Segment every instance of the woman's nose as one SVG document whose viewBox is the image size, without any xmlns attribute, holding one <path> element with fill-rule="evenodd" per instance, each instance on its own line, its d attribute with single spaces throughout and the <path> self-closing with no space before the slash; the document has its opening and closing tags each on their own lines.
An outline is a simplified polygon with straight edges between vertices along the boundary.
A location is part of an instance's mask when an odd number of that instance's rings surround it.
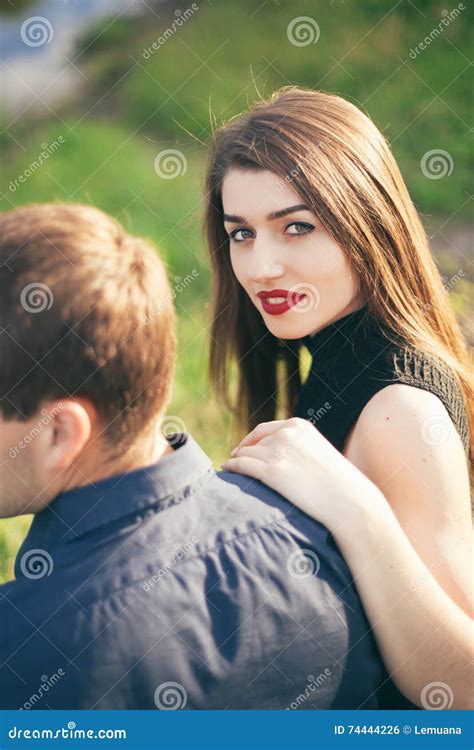
<svg viewBox="0 0 474 750">
<path fill-rule="evenodd" d="M 280 262 L 269 253 L 266 253 L 254 247 L 252 251 L 252 256 L 249 262 L 248 275 L 250 281 L 261 283 L 268 279 L 273 279 L 281 277 L 284 273 L 284 267 Z"/>
</svg>

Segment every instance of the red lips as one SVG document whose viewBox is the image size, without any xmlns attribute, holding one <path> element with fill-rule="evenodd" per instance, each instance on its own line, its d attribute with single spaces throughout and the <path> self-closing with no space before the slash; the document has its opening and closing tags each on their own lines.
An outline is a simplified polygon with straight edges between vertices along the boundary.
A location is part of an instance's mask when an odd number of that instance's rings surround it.
<svg viewBox="0 0 474 750">
<path fill-rule="evenodd" d="M 264 291 L 257 293 L 262 305 L 263 310 L 267 313 L 273 315 L 280 315 L 288 311 L 306 297 L 306 295 L 288 290 L 280 289 L 273 289 L 275 290 Z M 272 298 L 285 298 L 277 302 L 273 301 Z"/>
</svg>

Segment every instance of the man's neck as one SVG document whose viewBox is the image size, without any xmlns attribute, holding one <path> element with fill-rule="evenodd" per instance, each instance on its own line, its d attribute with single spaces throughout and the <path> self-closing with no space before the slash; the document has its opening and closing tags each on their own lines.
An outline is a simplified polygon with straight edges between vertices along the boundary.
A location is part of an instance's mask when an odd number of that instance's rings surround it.
<svg viewBox="0 0 474 750">
<path fill-rule="evenodd" d="M 61 487 L 61 492 L 66 492 L 76 488 L 83 487 L 114 476 L 138 470 L 154 464 L 167 455 L 173 453 L 173 449 L 167 440 L 161 434 L 157 439 L 154 434 L 150 438 L 143 440 L 136 444 L 122 456 L 108 459 L 106 454 L 95 451 L 87 456 L 87 450 L 80 459 L 72 465 L 65 475 Z"/>
</svg>

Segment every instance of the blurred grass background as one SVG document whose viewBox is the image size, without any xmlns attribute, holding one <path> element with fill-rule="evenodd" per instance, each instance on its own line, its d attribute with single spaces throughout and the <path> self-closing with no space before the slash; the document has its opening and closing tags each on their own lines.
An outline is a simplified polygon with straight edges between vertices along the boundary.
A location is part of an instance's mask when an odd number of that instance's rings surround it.
<svg viewBox="0 0 474 750">
<path fill-rule="evenodd" d="M 185 10 L 175 2 L 158 3 L 149 1 L 142 14 L 105 16 L 77 39 L 73 62 L 82 74 L 74 94 L 53 107 L 29 107 L 20 117 L 0 114 L 0 156 L 2 164 L 1 211 L 33 201 L 70 200 L 91 203 L 118 217 L 130 231 L 153 238 L 166 261 L 173 282 L 197 269 L 197 278 L 177 295 L 180 347 L 178 372 L 170 414 L 178 415 L 218 465 L 231 447 L 229 415 L 222 413 L 209 390 L 206 371 L 209 317 L 209 267 L 201 235 L 202 191 L 206 146 L 213 121 L 219 124 L 283 85 L 295 84 L 336 93 L 348 98 L 370 115 L 388 139 L 433 243 L 440 269 L 450 289 L 451 300 L 467 333 L 473 284 L 469 271 L 470 208 L 469 190 L 470 121 L 472 98 L 467 69 L 470 37 L 468 11 L 464 11 L 414 60 L 409 53 L 440 23 L 446 3 L 432 0 L 386 4 L 371 0 L 348 4 L 341 2 L 234 2 L 222 0 L 202 4 L 156 51 L 145 52 Z M 0 582 L 11 578 L 14 556 L 29 524 L 29 518 L 0 521 Z M 419 165 L 424 154 L 433 148 L 448 151 L 455 165 L 450 175 L 440 179 L 426 179 Z M 296 16 L 311 16 L 321 30 L 317 44 L 292 46 L 287 37 L 288 25 Z M 169 148 L 183 152 L 187 170 L 176 179 L 162 179 L 153 168 L 157 153 Z M 64 138 L 57 150 L 14 191 L 11 186 L 47 145 Z M 35 2 L 22 2 L 23 17 L 34 14 Z M 3 2 L 0 12 L 13 11 Z"/>
</svg>

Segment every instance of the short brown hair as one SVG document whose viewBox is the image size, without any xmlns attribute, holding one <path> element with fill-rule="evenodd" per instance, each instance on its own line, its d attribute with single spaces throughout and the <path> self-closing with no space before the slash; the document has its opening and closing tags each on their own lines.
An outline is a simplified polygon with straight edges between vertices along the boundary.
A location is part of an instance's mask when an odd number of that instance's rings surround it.
<svg viewBox="0 0 474 750">
<path fill-rule="evenodd" d="M 124 447 L 165 410 L 170 394 L 176 358 L 175 315 L 171 291 L 164 267 L 151 243 L 126 233 L 120 223 L 92 206 L 61 204 L 36 204 L 0 214 L 0 410 L 6 418 L 26 419 L 35 414 L 43 400 L 77 396 L 86 397 L 94 404 L 104 423 L 104 436 L 112 439 L 116 447 Z"/>
</svg>

